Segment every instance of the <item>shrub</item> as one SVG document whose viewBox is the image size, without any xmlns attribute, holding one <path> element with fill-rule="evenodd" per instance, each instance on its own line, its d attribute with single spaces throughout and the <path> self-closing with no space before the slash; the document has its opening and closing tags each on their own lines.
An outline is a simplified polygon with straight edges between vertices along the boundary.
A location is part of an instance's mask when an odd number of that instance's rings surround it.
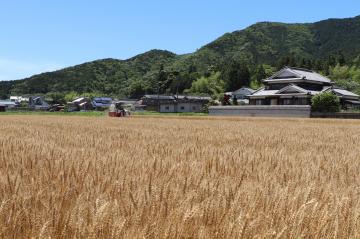
<svg viewBox="0 0 360 239">
<path fill-rule="evenodd" d="M 312 98 L 312 109 L 313 111 L 322 112 L 338 112 L 340 109 L 340 102 L 339 97 L 334 94 L 331 92 L 325 92 L 317 95 Z"/>
<path fill-rule="evenodd" d="M 238 105 L 238 101 L 236 96 L 234 96 L 232 100 L 233 101 L 233 105 Z"/>
</svg>

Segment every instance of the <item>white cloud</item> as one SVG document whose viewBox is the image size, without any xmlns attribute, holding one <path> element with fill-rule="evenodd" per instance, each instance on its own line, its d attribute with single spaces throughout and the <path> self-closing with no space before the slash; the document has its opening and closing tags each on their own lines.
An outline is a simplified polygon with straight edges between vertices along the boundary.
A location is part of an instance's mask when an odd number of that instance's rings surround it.
<svg viewBox="0 0 360 239">
<path fill-rule="evenodd" d="M 45 72 L 57 70 L 62 68 L 64 67 L 58 64 L 48 63 L 34 63 L 15 60 L 8 59 L 4 59 L 0 58 L 0 81 L 9 80 L 13 80 L 25 78 L 31 76 L 35 74 L 39 74 Z"/>
</svg>

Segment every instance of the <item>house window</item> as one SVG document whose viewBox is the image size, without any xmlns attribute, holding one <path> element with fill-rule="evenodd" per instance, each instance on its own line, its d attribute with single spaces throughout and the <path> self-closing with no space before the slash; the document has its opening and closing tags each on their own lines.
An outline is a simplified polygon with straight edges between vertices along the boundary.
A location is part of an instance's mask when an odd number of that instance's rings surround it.
<svg viewBox="0 0 360 239">
<path fill-rule="evenodd" d="M 168 106 L 166 106 L 165 109 L 168 110 L 171 108 Z"/>
<path fill-rule="evenodd" d="M 196 106 L 193 106 L 192 109 L 194 112 L 196 110 Z"/>
<path fill-rule="evenodd" d="M 298 100 L 298 104 L 301 105 L 307 105 L 308 104 L 307 99 L 308 98 L 299 98 Z"/>
<path fill-rule="evenodd" d="M 292 99 L 284 99 L 283 102 L 284 105 L 292 105 L 293 104 Z"/>
<path fill-rule="evenodd" d="M 181 106 L 180 109 L 183 110 L 186 108 L 183 106 Z"/>
<path fill-rule="evenodd" d="M 263 100 L 259 99 L 258 100 L 257 99 L 255 103 L 257 104 L 255 105 L 263 105 Z"/>
</svg>

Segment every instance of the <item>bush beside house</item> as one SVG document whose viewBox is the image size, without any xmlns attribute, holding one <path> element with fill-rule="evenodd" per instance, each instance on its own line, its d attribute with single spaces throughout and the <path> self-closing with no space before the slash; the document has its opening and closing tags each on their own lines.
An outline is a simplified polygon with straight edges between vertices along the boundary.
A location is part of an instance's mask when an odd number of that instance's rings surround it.
<svg viewBox="0 0 360 239">
<path fill-rule="evenodd" d="M 318 94 L 312 98 L 312 110 L 316 112 L 336 112 L 340 111 L 340 98 L 331 92 L 325 92 L 323 93 Z"/>
</svg>

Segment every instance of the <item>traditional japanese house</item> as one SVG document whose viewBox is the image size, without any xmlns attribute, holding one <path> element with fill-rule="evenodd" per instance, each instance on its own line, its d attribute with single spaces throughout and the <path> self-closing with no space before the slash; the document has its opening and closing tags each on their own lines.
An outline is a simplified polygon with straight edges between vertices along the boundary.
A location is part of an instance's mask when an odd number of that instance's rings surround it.
<svg viewBox="0 0 360 239">
<path fill-rule="evenodd" d="M 248 96 L 250 105 L 310 105 L 313 96 L 322 92 L 330 91 L 339 96 L 342 106 L 346 106 L 349 107 L 360 104 L 359 96 L 349 91 L 337 88 L 331 80 L 313 71 L 300 68 L 286 67 L 281 70 L 269 78 L 263 80 L 264 87 L 254 92 L 252 95 Z"/>
</svg>

